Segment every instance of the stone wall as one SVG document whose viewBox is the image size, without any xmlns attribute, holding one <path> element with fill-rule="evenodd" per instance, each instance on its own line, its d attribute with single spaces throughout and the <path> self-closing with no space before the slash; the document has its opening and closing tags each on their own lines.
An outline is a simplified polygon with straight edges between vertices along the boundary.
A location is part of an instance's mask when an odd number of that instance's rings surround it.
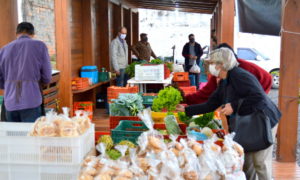
<svg viewBox="0 0 300 180">
<path fill-rule="evenodd" d="M 47 46 L 52 60 L 52 62 L 55 58 L 56 51 L 55 48 L 55 25 L 54 4 L 54 0 L 22 0 L 22 7 L 23 21 L 31 22 L 34 26 L 35 28 L 36 34 L 35 38 L 41 40 L 46 43 Z"/>
</svg>

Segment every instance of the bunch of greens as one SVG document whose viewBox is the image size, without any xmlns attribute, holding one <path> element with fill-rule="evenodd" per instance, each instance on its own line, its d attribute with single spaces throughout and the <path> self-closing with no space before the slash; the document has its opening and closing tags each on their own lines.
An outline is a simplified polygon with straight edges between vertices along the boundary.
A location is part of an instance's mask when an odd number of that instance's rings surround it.
<svg viewBox="0 0 300 180">
<path fill-rule="evenodd" d="M 175 110 L 176 105 L 178 105 L 183 99 L 179 90 L 175 89 L 176 88 L 169 86 L 171 87 L 167 87 L 164 89 L 159 91 L 157 98 L 156 97 L 153 101 L 152 110 L 156 112 L 161 112 L 162 110 L 173 111 Z"/>
<path fill-rule="evenodd" d="M 165 62 L 160 59 L 154 59 L 150 61 L 150 64 L 165 64 L 170 71 L 172 72 L 172 70 L 173 64 L 170 62 Z"/>
<path fill-rule="evenodd" d="M 178 115 L 180 121 L 188 125 L 193 124 L 200 127 L 200 128 L 209 127 L 211 129 L 222 129 L 222 125 L 220 121 L 215 119 L 214 118 L 214 112 L 207 113 L 195 118 L 190 117 L 185 114 L 185 112 L 179 112 Z"/>
<path fill-rule="evenodd" d="M 143 100 L 140 94 L 120 94 L 118 99 L 111 100 L 114 102 L 110 105 L 110 115 L 113 116 L 136 116 L 140 110 L 141 111 L 142 111 L 144 107 L 143 104 Z"/>
<path fill-rule="evenodd" d="M 160 59 L 154 59 L 150 61 L 150 64 L 165 64 L 163 63 L 165 62 Z"/>
<path fill-rule="evenodd" d="M 128 76 L 132 78 L 133 77 L 135 76 L 135 65 L 144 63 L 142 61 L 140 62 L 141 61 L 137 61 L 132 63 L 126 67 L 125 72 Z"/>
</svg>

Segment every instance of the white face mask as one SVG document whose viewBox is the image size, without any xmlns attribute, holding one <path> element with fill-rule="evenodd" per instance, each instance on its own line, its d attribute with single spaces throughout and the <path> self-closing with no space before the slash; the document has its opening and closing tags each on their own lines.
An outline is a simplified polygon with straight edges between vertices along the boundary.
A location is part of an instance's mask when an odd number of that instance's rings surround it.
<svg viewBox="0 0 300 180">
<path fill-rule="evenodd" d="M 120 38 L 123 39 L 127 38 L 126 37 L 126 34 L 120 34 Z"/>
<path fill-rule="evenodd" d="M 218 71 L 216 68 L 216 64 L 210 64 L 209 67 L 209 71 L 213 76 L 218 77 L 220 73 L 220 68 Z"/>
</svg>

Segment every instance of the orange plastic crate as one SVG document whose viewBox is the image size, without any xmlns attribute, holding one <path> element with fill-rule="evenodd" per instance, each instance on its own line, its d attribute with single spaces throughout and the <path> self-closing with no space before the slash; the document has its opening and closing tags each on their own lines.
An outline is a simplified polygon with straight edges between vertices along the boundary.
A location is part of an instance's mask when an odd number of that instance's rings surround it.
<svg viewBox="0 0 300 180">
<path fill-rule="evenodd" d="M 191 80 L 186 80 L 188 81 L 175 81 L 175 83 L 177 86 L 178 87 L 186 87 L 191 86 L 190 81 Z"/>
<path fill-rule="evenodd" d="M 187 72 L 175 72 L 174 74 L 173 81 L 177 81 L 175 82 L 180 81 L 188 81 L 189 79 L 189 73 Z"/>
<path fill-rule="evenodd" d="M 117 99 L 120 93 L 138 93 L 139 91 L 137 86 L 129 87 L 122 87 L 114 86 L 110 86 L 109 88 L 108 86 L 107 93 L 107 98 L 109 103 L 111 103 L 112 98 L 113 99 Z"/>
<path fill-rule="evenodd" d="M 74 102 L 73 105 L 73 109 L 74 115 L 77 110 L 82 110 L 90 113 L 89 117 L 92 121 L 93 117 L 93 102 L 87 101 L 83 102 Z"/>
<path fill-rule="evenodd" d="M 194 93 L 197 91 L 196 86 L 191 86 L 187 87 L 179 87 L 184 93 L 185 95 L 189 94 Z"/>
<path fill-rule="evenodd" d="M 166 64 L 164 64 L 164 79 L 170 78 L 169 77 L 171 73 L 170 69 L 168 68 Z"/>
</svg>

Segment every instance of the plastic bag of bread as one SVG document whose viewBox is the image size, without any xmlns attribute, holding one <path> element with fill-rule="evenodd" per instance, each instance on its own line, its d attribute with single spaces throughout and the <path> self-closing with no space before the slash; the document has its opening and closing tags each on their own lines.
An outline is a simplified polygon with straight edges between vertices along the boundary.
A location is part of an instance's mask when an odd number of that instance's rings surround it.
<svg viewBox="0 0 300 180">
<path fill-rule="evenodd" d="M 131 164 L 129 168 L 129 170 L 133 173 L 134 177 L 138 179 L 139 178 L 143 178 L 141 177 L 145 176 L 145 174 L 142 168 L 138 166 L 137 158 L 136 149 L 129 149 L 129 155 Z"/>
<path fill-rule="evenodd" d="M 242 171 L 243 167 L 244 159 L 244 154 L 243 149 L 239 144 L 234 141 L 233 140 L 234 134 L 230 134 L 226 135 L 223 143 L 224 145 L 222 148 L 222 159 L 224 163 L 226 170 L 227 174 L 232 174 L 236 172 Z"/>
<path fill-rule="evenodd" d="M 43 116 L 37 119 L 34 124 L 32 129 L 29 134 L 29 136 L 38 136 L 53 137 L 58 136 L 57 124 L 55 122 L 56 118 L 57 120 L 58 118 L 57 114 L 53 111 L 51 111 L 47 113 L 46 116 Z"/>
<path fill-rule="evenodd" d="M 171 142 L 167 144 L 167 146 L 168 150 L 172 151 L 178 158 L 180 151 L 184 150 L 183 149 L 183 145 L 179 142 L 177 142 L 178 135 L 171 135 L 169 136 L 171 141 Z"/>
<path fill-rule="evenodd" d="M 240 172 L 234 172 L 236 173 L 226 175 L 225 180 L 246 180 L 246 177 L 243 171 L 238 171 Z"/>
<path fill-rule="evenodd" d="M 162 163 L 161 164 L 161 168 L 160 179 L 165 179 L 182 180 L 181 175 L 181 170 L 179 166 L 178 160 L 176 156 L 172 151 L 168 150 L 161 152 L 159 156 L 159 160 L 160 159 Z"/>
<path fill-rule="evenodd" d="M 149 130 L 150 131 L 143 132 L 139 137 L 137 142 L 140 148 L 141 153 L 145 153 L 147 151 L 156 152 L 154 153 L 159 153 L 167 149 L 166 145 L 163 140 L 163 135 L 161 135 L 158 131 L 154 130 L 153 126 L 154 124 L 151 116 L 151 112 L 150 108 L 148 108 L 138 113 L 138 117 L 143 121 Z"/>
<path fill-rule="evenodd" d="M 63 113 L 64 114 L 60 115 L 64 120 L 58 122 L 59 131 L 59 135 L 62 137 L 74 137 L 79 136 L 78 125 L 76 122 L 69 118 L 69 109 L 65 107 L 63 107 Z"/>
<path fill-rule="evenodd" d="M 206 180 L 211 179 L 221 179 L 221 176 L 223 176 L 226 174 L 226 170 L 223 162 L 221 159 L 221 147 L 217 145 L 214 143 L 217 138 L 218 137 L 214 137 L 210 139 L 205 141 L 204 140 L 203 148 L 204 150 L 202 155 L 198 157 L 201 167 L 201 172 L 200 170 L 201 178 Z"/>
<path fill-rule="evenodd" d="M 147 171 L 148 179 L 151 180 L 155 180 L 159 179 L 160 169 L 158 166 L 160 165 L 161 161 L 155 158 L 151 159 L 152 158 L 147 158 L 149 159 L 149 163 L 150 167 Z"/>
<path fill-rule="evenodd" d="M 200 176 L 200 171 L 201 167 L 197 158 L 197 156 L 195 152 L 191 149 L 188 146 L 187 142 L 183 139 L 180 140 L 184 148 L 181 152 L 181 162 L 179 162 L 182 169 L 182 176 L 184 180 L 199 180 Z"/>
<path fill-rule="evenodd" d="M 87 116 L 89 116 L 89 112 L 84 111 L 80 110 L 76 110 L 78 111 L 75 111 L 75 116 L 71 119 L 74 121 L 77 123 L 78 123 L 78 130 L 80 134 L 84 134 L 90 127 L 91 125 L 91 121 L 89 117 Z"/>
</svg>

